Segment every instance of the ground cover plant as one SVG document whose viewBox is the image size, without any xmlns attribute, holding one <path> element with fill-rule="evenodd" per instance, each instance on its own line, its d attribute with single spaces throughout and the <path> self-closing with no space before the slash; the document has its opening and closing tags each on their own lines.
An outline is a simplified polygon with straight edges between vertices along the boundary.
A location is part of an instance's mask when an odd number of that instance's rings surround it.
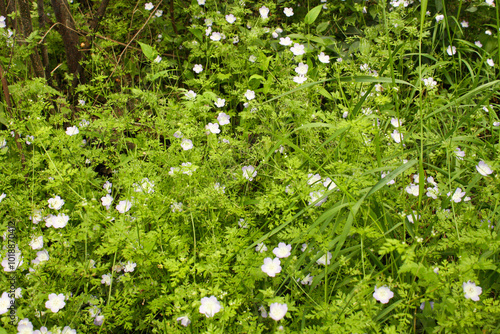
<svg viewBox="0 0 500 334">
<path fill-rule="evenodd" d="M 300 1 L 109 1 L 0 1 L 0 93 L 1 224 L 0 333 L 495 333 L 500 331 L 499 273 L 500 225 L 499 138 L 500 3 L 493 0 L 447 1 L 304 0 Z"/>
</svg>

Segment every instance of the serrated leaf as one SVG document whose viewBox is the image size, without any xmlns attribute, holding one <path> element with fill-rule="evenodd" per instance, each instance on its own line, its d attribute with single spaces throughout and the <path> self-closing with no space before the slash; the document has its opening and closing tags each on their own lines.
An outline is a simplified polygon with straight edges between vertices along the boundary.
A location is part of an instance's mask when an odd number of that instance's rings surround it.
<svg viewBox="0 0 500 334">
<path fill-rule="evenodd" d="M 323 6 L 324 5 L 318 5 L 309 11 L 306 15 L 304 19 L 304 22 L 307 24 L 311 24 L 316 20 L 320 13 Z"/>
</svg>

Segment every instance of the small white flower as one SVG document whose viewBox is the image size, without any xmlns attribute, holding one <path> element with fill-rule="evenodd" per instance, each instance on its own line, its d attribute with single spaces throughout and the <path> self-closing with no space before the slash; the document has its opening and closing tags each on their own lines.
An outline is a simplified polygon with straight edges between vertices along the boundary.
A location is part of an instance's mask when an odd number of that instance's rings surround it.
<svg viewBox="0 0 500 334">
<path fill-rule="evenodd" d="M 193 71 L 199 74 L 200 73 L 203 71 L 203 66 L 200 64 L 195 64 L 193 68 Z"/>
<path fill-rule="evenodd" d="M 273 249 L 273 253 L 279 258 L 285 258 L 291 255 L 291 250 L 292 246 L 290 245 L 288 245 L 282 242 L 280 242 L 277 247 Z"/>
<path fill-rule="evenodd" d="M 259 12 L 262 19 L 264 19 L 264 20 L 268 18 L 269 10 L 270 9 L 265 6 L 261 6 L 263 7 L 259 8 Z"/>
<path fill-rule="evenodd" d="M 2 200 L 5 199 L 7 195 L 4 193 L 3 192 L 0 196 L 0 202 L 4 201 Z"/>
<path fill-rule="evenodd" d="M 302 55 L 305 54 L 305 46 L 297 43 L 294 43 L 293 47 L 290 48 L 290 51 L 296 56 Z"/>
<path fill-rule="evenodd" d="M 293 8 L 289 8 L 288 7 L 284 8 L 284 12 L 283 10 L 284 14 L 288 17 L 290 17 L 294 15 Z"/>
<path fill-rule="evenodd" d="M 238 226 L 241 228 L 246 229 L 248 228 L 248 223 L 242 218 L 240 218 L 238 222 Z"/>
<path fill-rule="evenodd" d="M 222 308 L 220 303 L 215 296 L 211 296 L 209 297 L 205 297 L 201 299 L 201 304 L 199 308 L 199 312 L 203 314 L 208 318 L 212 317 L 222 309 L 220 308 Z"/>
<path fill-rule="evenodd" d="M 395 127 L 396 128 L 400 127 L 404 122 L 404 120 L 402 119 L 395 118 L 391 118 L 391 125 Z"/>
<path fill-rule="evenodd" d="M 110 194 L 105 195 L 107 196 L 101 197 L 101 199 L 102 205 L 108 210 L 110 208 L 111 204 L 113 201 L 113 197 L 110 196 Z"/>
<path fill-rule="evenodd" d="M 321 52 L 318 56 L 319 61 L 322 63 L 330 63 L 330 57 L 323 52 Z"/>
<path fill-rule="evenodd" d="M 197 0 L 197 1 L 200 6 L 205 5 L 205 0 Z"/>
<path fill-rule="evenodd" d="M 490 35 L 491 37 L 492 33 L 490 30 L 486 30 L 485 33 L 486 35 Z"/>
<path fill-rule="evenodd" d="M 463 21 L 460 23 L 463 28 L 468 28 L 469 27 L 469 23 L 468 22 L 464 20 L 465 21 Z"/>
<path fill-rule="evenodd" d="M 99 326 L 100 326 L 103 324 L 105 317 L 103 315 L 99 315 L 94 318 L 94 325 Z M 76 330 L 75 331 L 76 333 Z"/>
<path fill-rule="evenodd" d="M 222 37 L 221 33 L 217 32 L 212 32 L 211 36 L 210 37 L 211 40 L 215 41 L 219 41 L 223 38 Z"/>
<path fill-rule="evenodd" d="M 280 273 L 282 268 L 280 265 L 280 260 L 281 259 L 277 258 L 272 259 L 268 257 L 264 259 L 264 263 L 261 267 L 261 270 L 265 273 L 271 277 L 275 277 L 276 274 Z"/>
<path fill-rule="evenodd" d="M 310 195 L 310 200 L 308 204 L 310 205 L 312 204 L 324 196 L 325 191 L 323 190 L 318 190 L 316 191 L 310 192 L 309 197 Z M 315 204 L 315 206 L 320 206 L 324 203 L 325 203 L 328 198 L 328 196 L 325 197 Z"/>
<path fill-rule="evenodd" d="M 312 285 L 313 279 L 314 277 L 309 274 L 308 275 L 304 277 L 301 281 L 301 284 L 304 285 Z"/>
<path fill-rule="evenodd" d="M 495 7 L 495 0 L 485 0 L 485 2 L 488 6 Z"/>
<path fill-rule="evenodd" d="M 437 15 L 435 19 L 436 19 L 436 22 L 438 22 L 444 19 L 444 15 L 440 14 L 441 15 Z"/>
<path fill-rule="evenodd" d="M 304 83 L 307 79 L 307 77 L 303 75 L 298 75 L 300 76 L 295 76 L 293 79 L 294 82 L 298 84 L 300 84 Z"/>
<path fill-rule="evenodd" d="M 156 63 L 160 63 L 162 61 L 162 57 L 158 55 L 153 61 Z"/>
<path fill-rule="evenodd" d="M 182 326 L 187 327 L 191 322 L 189 318 L 187 317 L 189 316 L 181 316 L 176 319 L 176 321 L 180 322 Z"/>
<path fill-rule="evenodd" d="M 50 309 L 52 312 L 56 313 L 65 306 L 65 298 L 64 294 L 60 294 L 56 295 L 55 293 L 52 293 L 48 295 L 49 300 L 45 303 L 46 308 Z"/>
<path fill-rule="evenodd" d="M 194 91 L 190 90 L 185 94 L 185 95 L 187 99 L 192 100 L 194 100 L 195 99 L 197 94 Z"/>
<path fill-rule="evenodd" d="M 225 99 L 218 98 L 216 102 L 215 101 L 215 106 L 219 108 L 221 108 L 225 106 Z M 223 125 L 222 123 L 221 125 Z"/>
<path fill-rule="evenodd" d="M 38 252 L 37 253 L 37 257 L 32 262 L 36 264 L 40 264 L 39 263 L 48 261 L 50 259 L 47 249 L 46 251 L 45 249 Z"/>
<path fill-rule="evenodd" d="M 129 211 L 131 209 L 132 205 L 132 203 L 131 202 L 127 200 L 122 200 L 124 201 L 120 201 L 116 208 L 120 213 L 124 213 Z"/>
<path fill-rule="evenodd" d="M 322 178 L 321 177 L 319 174 L 308 174 L 308 182 L 307 180 L 308 185 L 312 185 L 316 183 L 317 182 L 321 181 Z"/>
<path fill-rule="evenodd" d="M 323 186 L 329 190 L 332 190 L 336 188 L 337 186 L 331 179 L 327 177 L 323 183 Z"/>
<path fill-rule="evenodd" d="M 257 172 L 253 166 L 249 165 L 250 166 L 244 166 L 242 167 L 243 177 L 250 181 L 251 181 L 256 177 L 257 173 Z"/>
<path fill-rule="evenodd" d="M 332 257 L 332 254 L 329 252 L 328 252 L 324 254 L 316 261 L 317 264 L 325 266 L 330 264 L 330 261 Z"/>
<path fill-rule="evenodd" d="M 182 212 L 183 210 L 183 203 L 181 202 L 174 202 L 170 207 L 172 211 L 172 212 L 176 213 L 174 212 Z"/>
<path fill-rule="evenodd" d="M 104 284 L 108 285 L 109 286 L 111 284 L 112 276 L 111 274 L 103 274 L 102 277 L 101 283 Z"/>
<path fill-rule="evenodd" d="M 495 65 L 494 61 L 492 60 L 494 59 L 487 59 L 487 61 L 486 61 L 489 66 L 494 67 Z"/>
<path fill-rule="evenodd" d="M 468 282 L 464 282 L 463 285 L 463 289 L 465 296 L 466 299 L 470 299 L 474 301 L 479 301 L 479 296 L 482 292 L 482 288 L 478 286 L 473 282 L 469 280 Z"/>
<path fill-rule="evenodd" d="M 245 96 L 249 101 L 254 99 L 255 97 L 255 92 L 251 90 L 247 90 L 244 95 L 245 95 Z"/>
<path fill-rule="evenodd" d="M 229 14 L 225 16 L 226 21 L 231 24 L 232 24 L 236 21 L 236 17 L 232 14 Z"/>
<path fill-rule="evenodd" d="M 463 157 L 465 157 L 465 152 L 463 151 L 458 147 L 457 147 L 454 152 L 456 157 L 457 157 L 458 160 L 463 160 Z"/>
<path fill-rule="evenodd" d="M 15 291 L 15 297 L 16 299 L 21 298 L 22 298 L 22 288 L 17 288 Z"/>
<path fill-rule="evenodd" d="M 182 139 L 182 141 L 180 145 L 183 149 L 184 150 L 189 150 L 193 148 L 193 144 L 191 140 L 189 139 L 184 139 L 186 138 Z"/>
<path fill-rule="evenodd" d="M 480 161 L 476 167 L 477 171 L 482 175 L 485 176 L 489 175 L 493 173 L 493 171 L 484 161 Z"/>
<path fill-rule="evenodd" d="M 124 270 L 124 272 L 133 272 L 135 269 L 136 265 L 137 264 L 130 261 L 128 261 L 126 265 L 125 263 Z"/>
<path fill-rule="evenodd" d="M 476 42 L 474 44 L 478 47 L 482 47 L 483 46 L 481 42 L 479 41 L 475 41 Z"/>
<path fill-rule="evenodd" d="M 432 199 L 437 199 L 440 194 L 439 188 L 437 186 L 433 186 L 435 187 L 429 188 L 431 187 L 427 188 L 427 193 L 425 194 L 429 197 L 434 198 Z"/>
<path fill-rule="evenodd" d="M 264 243 L 261 243 L 257 244 L 255 248 L 256 252 L 258 252 L 262 253 L 266 251 L 267 251 L 267 247 Z"/>
<path fill-rule="evenodd" d="M 437 84 L 437 82 L 431 77 L 427 78 L 421 80 L 423 81 L 425 86 L 430 89 L 434 88 Z"/>
<path fill-rule="evenodd" d="M 258 58 L 254 55 L 250 55 L 248 60 L 253 63 L 255 63 L 255 62 L 257 59 Z"/>
<path fill-rule="evenodd" d="M 154 5 L 150 2 L 148 3 L 146 3 L 145 6 L 145 10 L 149 11 L 153 9 L 154 7 Z"/>
<path fill-rule="evenodd" d="M 295 72 L 300 75 L 306 75 L 308 71 L 308 65 L 301 62 L 300 62 L 296 68 L 295 67 Z"/>
<path fill-rule="evenodd" d="M 210 123 L 205 126 L 205 129 L 214 134 L 216 134 L 220 133 L 219 124 L 217 123 Z"/>
<path fill-rule="evenodd" d="M 384 304 L 388 303 L 390 299 L 394 296 L 394 294 L 387 286 L 383 286 L 379 288 L 378 289 L 376 285 L 375 287 L 375 292 L 373 293 L 373 297 L 378 301 L 379 301 Z"/>
<path fill-rule="evenodd" d="M 457 188 L 456 190 L 451 197 L 451 200 L 456 203 L 458 203 L 462 201 L 462 197 L 464 197 L 466 193 L 464 192 L 462 192 L 461 188 Z M 446 195 L 449 196 L 451 195 L 451 192 L 450 192 Z"/>
<path fill-rule="evenodd" d="M 67 135 L 71 136 L 75 135 L 79 133 L 79 129 L 75 126 L 71 126 L 73 127 L 67 127 L 66 132 Z"/>
<path fill-rule="evenodd" d="M 112 183 L 108 181 L 106 181 L 103 186 L 103 189 L 107 191 L 109 193 L 111 193 Z"/>
<path fill-rule="evenodd" d="M 419 196 L 419 186 L 420 185 L 410 184 L 405 189 L 407 193 L 415 196 Z"/>
<path fill-rule="evenodd" d="M 54 198 L 50 198 L 48 201 L 48 207 L 51 209 L 58 210 L 62 208 L 62 207 L 65 203 L 66 202 L 59 197 L 61 196 L 55 196 Z"/>
<path fill-rule="evenodd" d="M 282 319 L 286 314 L 288 310 L 287 304 L 273 303 L 270 306 L 269 317 L 276 321 L 278 321 Z"/>
<path fill-rule="evenodd" d="M 230 116 L 222 112 L 218 115 L 217 119 L 219 123 L 221 126 L 225 125 L 230 124 Z"/>
<path fill-rule="evenodd" d="M 233 37 L 233 44 L 235 44 L 239 43 L 239 38 L 237 35 Z"/>
<path fill-rule="evenodd" d="M 162 10 L 158 10 L 155 12 L 155 16 L 157 17 L 161 17 L 163 15 L 163 11 Z"/>
<path fill-rule="evenodd" d="M 396 130 L 394 130 L 391 134 L 391 136 L 396 143 L 400 143 L 403 139 L 403 135 Z"/>
<path fill-rule="evenodd" d="M 455 55 L 456 53 L 456 47 L 454 46 L 450 46 L 452 45 L 448 46 L 446 51 L 449 56 Z"/>
<path fill-rule="evenodd" d="M 284 46 L 288 46 L 292 45 L 293 42 L 292 41 L 290 38 L 291 37 L 281 37 L 280 40 L 279 44 Z"/>
<path fill-rule="evenodd" d="M 33 237 L 30 243 L 31 248 L 34 250 L 38 249 L 42 249 L 43 247 L 43 236 L 36 237 L 38 238 Z"/>
</svg>

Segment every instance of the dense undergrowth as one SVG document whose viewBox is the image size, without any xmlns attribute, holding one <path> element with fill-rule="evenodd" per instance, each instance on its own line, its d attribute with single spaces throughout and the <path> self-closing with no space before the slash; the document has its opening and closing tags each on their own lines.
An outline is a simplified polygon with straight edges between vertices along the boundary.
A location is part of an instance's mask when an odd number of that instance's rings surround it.
<svg viewBox="0 0 500 334">
<path fill-rule="evenodd" d="M 5 333 L 230 333 L 494 333 L 500 331 L 499 278 L 500 223 L 499 140 L 499 2 L 489 1 L 244 1 L 112 2 L 93 31 L 88 25 L 100 4 L 74 1 L 67 4 L 80 38 L 81 70 L 72 71 L 60 34 L 36 24 L 36 6 L 31 6 L 34 32 L 25 39 L 13 28 L 16 13 L 8 15 L 0 31 L 3 96 L 0 108 L 1 209 L 3 241 L 0 310 Z M 48 56 L 43 77 L 34 75 L 33 54 L 44 44 Z M 15 317 L 9 318 L 11 297 L 15 300 Z M 15 263 L 9 262 L 8 250 L 15 250 Z M 46 17 L 56 15 L 46 3 Z"/>
</svg>

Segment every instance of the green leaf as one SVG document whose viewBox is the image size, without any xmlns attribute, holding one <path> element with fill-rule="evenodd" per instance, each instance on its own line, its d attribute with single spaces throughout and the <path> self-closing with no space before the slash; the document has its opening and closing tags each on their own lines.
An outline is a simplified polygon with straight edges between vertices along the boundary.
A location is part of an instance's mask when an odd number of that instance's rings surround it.
<svg viewBox="0 0 500 334">
<path fill-rule="evenodd" d="M 304 19 L 304 22 L 307 24 L 312 24 L 317 18 L 320 13 L 323 6 L 324 5 L 318 5 L 309 11 L 306 15 Z"/>
<path fill-rule="evenodd" d="M 326 30 L 328 27 L 330 23 L 330 21 L 325 21 L 327 22 L 322 22 L 317 25 L 316 29 L 317 33 L 320 33 Z"/>
<path fill-rule="evenodd" d="M 144 55 L 150 60 L 153 60 L 154 50 L 151 46 L 148 45 L 141 42 L 138 42 L 141 47 L 142 50 Z"/>
<path fill-rule="evenodd" d="M 192 34 L 201 42 L 202 42 L 203 38 L 203 34 L 201 30 L 192 28 L 193 29 L 189 29 Z"/>
</svg>

